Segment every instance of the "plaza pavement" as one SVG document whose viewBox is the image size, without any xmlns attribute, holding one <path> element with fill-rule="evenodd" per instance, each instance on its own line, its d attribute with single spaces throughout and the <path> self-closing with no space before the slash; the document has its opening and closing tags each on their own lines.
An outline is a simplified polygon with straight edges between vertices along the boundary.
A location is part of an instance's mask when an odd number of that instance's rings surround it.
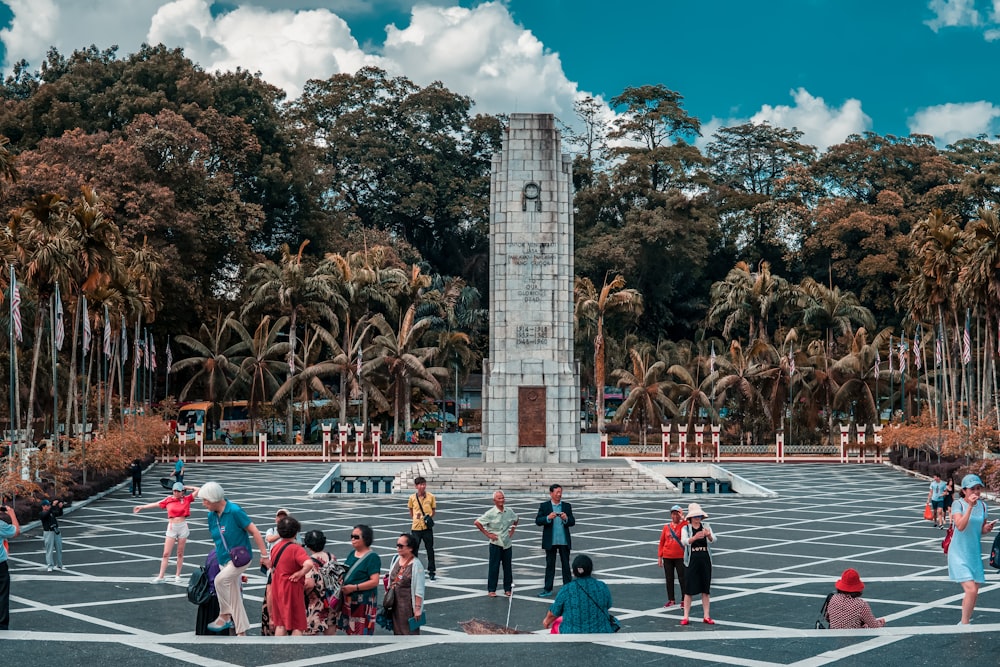
<svg viewBox="0 0 1000 667">
<path fill-rule="evenodd" d="M 427 623 L 421 637 L 397 638 L 382 633 L 370 638 L 324 637 L 199 637 L 193 633 L 195 609 L 186 599 L 184 585 L 149 583 L 158 568 L 166 522 L 161 510 L 132 514 L 132 506 L 164 496 L 155 480 L 169 472 L 162 464 L 146 474 L 144 498 L 131 499 L 126 486 L 63 517 L 65 572 L 46 573 L 40 530 L 35 529 L 12 542 L 12 629 L 0 638 L 0 663 L 55 665 L 273 665 L 358 664 L 403 665 L 555 664 L 610 665 L 651 663 L 677 665 L 871 665 L 992 664 L 1000 650 L 1000 578 L 989 570 L 972 626 L 959 628 L 961 588 L 947 579 L 947 564 L 939 546 L 943 534 L 921 518 L 927 483 L 886 467 L 870 465 L 738 464 L 727 468 L 780 494 L 777 498 L 685 497 L 702 503 L 717 534 L 711 615 L 718 625 L 702 625 L 700 609 L 692 609 L 692 625 L 681 628 L 678 608 L 666 609 L 662 571 L 656 567 L 656 545 L 670 502 L 650 495 L 589 497 L 566 490 L 578 522 L 573 532 L 574 552 L 592 555 L 597 576 L 609 584 L 623 630 L 616 635 L 552 636 L 541 631 L 540 622 L 550 601 L 538 598 L 545 562 L 533 515 L 548 493 L 508 494 L 508 505 L 522 516 L 514 547 L 514 600 L 485 597 L 487 544 L 471 523 L 492 504 L 488 495 L 441 495 L 435 530 L 439 578 L 427 585 Z M 186 483 L 222 482 L 228 497 L 242 505 L 263 530 L 270 526 L 276 507 L 287 507 L 307 529 L 321 528 L 329 538 L 328 549 L 344 559 L 351 525 L 365 522 L 375 527 L 375 547 L 387 568 L 397 535 L 409 528 L 405 496 L 346 496 L 311 500 L 306 493 L 328 470 L 324 464 L 288 463 L 280 464 L 188 464 Z M 875 615 L 888 618 L 888 627 L 879 630 L 825 631 L 812 629 L 818 608 L 844 567 L 859 568 Z M 184 568 L 189 573 L 211 548 L 203 509 L 196 506 Z M 475 618 L 505 624 L 530 634 L 473 636 L 463 634 L 458 622 Z M 263 579 L 253 568 L 246 592 L 248 614 L 258 621 Z"/>
</svg>

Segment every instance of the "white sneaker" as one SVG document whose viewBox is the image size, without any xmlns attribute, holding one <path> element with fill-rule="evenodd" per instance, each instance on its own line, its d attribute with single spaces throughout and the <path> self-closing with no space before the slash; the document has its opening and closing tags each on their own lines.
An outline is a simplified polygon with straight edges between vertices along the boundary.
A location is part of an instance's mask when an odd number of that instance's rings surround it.
<svg viewBox="0 0 1000 667">
<path fill-rule="evenodd" d="M 62 571 L 64 571 L 64 566 L 60 565 L 61 566 L 56 566 L 56 569 Z"/>
<path fill-rule="evenodd" d="M 53 571 L 53 567 L 52 566 L 48 566 L 47 568 L 47 572 L 51 572 Z"/>
<path fill-rule="evenodd" d="M 155 584 L 159 584 L 164 582 L 166 580 L 162 577 L 154 577 L 151 581 L 151 583 Z"/>
<path fill-rule="evenodd" d="M 175 575 L 173 578 L 173 583 L 179 584 L 182 583 L 182 577 L 179 575 Z"/>
</svg>

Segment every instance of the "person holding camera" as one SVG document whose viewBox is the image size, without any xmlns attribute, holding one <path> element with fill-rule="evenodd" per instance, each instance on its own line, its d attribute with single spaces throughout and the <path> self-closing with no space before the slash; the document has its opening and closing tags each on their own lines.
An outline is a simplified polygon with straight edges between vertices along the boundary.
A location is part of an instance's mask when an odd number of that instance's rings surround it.
<svg viewBox="0 0 1000 667">
<path fill-rule="evenodd" d="M 20 533 L 20 525 L 14 510 L 4 504 L 0 504 L 0 514 L 4 518 L 0 518 L 0 631 L 5 631 L 9 629 L 9 618 L 10 578 L 8 563 L 8 555 L 5 545 L 7 539 L 17 537 Z"/>
<path fill-rule="evenodd" d="M 570 503 L 561 501 L 563 491 L 561 485 L 553 484 L 549 486 L 550 501 L 541 502 L 535 521 L 536 525 L 542 526 L 542 548 L 546 554 L 546 564 L 543 589 L 537 597 L 547 597 L 552 595 L 554 583 L 556 555 L 560 556 L 562 580 L 564 586 L 571 582 L 570 555 L 571 545 L 570 528 L 576 524 Z"/>
<path fill-rule="evenodd" d="M 45 556 L 47 571 L 52 572 L 54 567 L 60 570 L 64 570 L 62 555 L 62 542 L 61 533 L 57 518 L 63 515 L 64 501 L 57 500 L 53 502 L 48 499 L 43 499 L 41 508 L 40 519 L 43 530 L 43 537 L 45 549 Z"/>
</svg>

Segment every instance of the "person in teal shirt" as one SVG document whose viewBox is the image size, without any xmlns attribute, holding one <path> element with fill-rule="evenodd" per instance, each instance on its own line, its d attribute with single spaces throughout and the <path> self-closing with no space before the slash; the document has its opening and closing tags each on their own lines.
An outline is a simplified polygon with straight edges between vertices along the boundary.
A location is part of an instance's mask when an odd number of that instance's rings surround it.
<svg viewBox="0 0 1000 667">
<path fill-rule="evenodd" d="M 9 619 L 10 577 L 8 563 L 8 556 L 4 540 L 16 537 L 20 534 L 20 525 L 13 509 L 0 503 L 0 513 L 4 514 L 10 522 L 0 520 L 0 631 L 5 631 L 9 629 Z"/>
<path fill-rule="evenodd" d="M 542 622 L 543 628 L 549 628 L 558 617 L 562 618 L 558 628 L 558 634 L 613 633 L 614 629 L 611 623 L 610 610 L 612 603 L 611 592 L 606 584 L 592 577 L 593 567 L 592 559 L 582 554 L 574 558 L 572 569 L 575 578 L 572 583 L 562 586 Z"/>
</svg>

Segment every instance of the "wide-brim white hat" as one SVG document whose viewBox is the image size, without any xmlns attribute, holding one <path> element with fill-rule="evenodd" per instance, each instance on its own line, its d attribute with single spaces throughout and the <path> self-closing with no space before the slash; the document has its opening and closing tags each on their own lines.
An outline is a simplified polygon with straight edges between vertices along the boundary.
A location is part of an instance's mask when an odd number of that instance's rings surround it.
<svg viewBox="0 0 1000 667">
<path fill-rule="evenodd" d="M 692 517 L 698 517 L 707 518 L 708 516 L 706 512 L 701 508 L 700 504 L 696 503 L 690 503 L 687 511 L 684 518 L 688 519 Z"/>
</svg>

